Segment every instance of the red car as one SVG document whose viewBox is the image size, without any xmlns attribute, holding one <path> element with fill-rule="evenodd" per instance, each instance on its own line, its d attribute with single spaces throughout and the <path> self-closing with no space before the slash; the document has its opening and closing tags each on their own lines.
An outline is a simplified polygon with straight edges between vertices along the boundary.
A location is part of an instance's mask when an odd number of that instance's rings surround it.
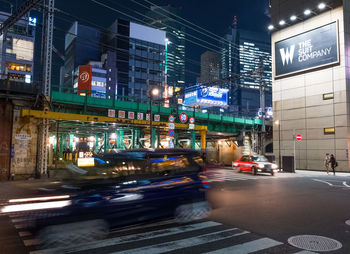
<svg viewBox="0 0 350 254">
<path fill-rule="evenodd" d="M 269 173 L 274 176 L 274 169 L 275 171 L 278 167 L 276 164 L 270 163 L 266 157 L 262 155 L 243 155 L 237 160 L 233 162 L 233 169 L 236 169 L 240 171 L 238 172 L 243 172 L 247 171 L 250 172 L 255 175 L 259 172 L 268 173 Z"/>
</svg>

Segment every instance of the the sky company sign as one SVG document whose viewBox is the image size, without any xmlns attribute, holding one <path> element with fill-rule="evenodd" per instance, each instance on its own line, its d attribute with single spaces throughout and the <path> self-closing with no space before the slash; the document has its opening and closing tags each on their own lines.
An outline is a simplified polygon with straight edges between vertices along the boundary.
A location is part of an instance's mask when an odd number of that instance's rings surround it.
<svg viewBox="0 0 350 254">
<path fill-rule="evenodd" d="M 340 62 L 339 61 L 338 36 L 338 32 L 337 21 L 323 26 L 289 38 L 275 43 L 275 76 L 278 77 L 328 65 Z"/>
</svg>

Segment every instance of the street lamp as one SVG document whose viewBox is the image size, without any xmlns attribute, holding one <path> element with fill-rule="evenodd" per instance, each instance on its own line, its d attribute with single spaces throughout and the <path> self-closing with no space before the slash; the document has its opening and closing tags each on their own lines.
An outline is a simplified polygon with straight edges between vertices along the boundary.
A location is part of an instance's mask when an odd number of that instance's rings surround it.
<svg viewBox="0 0 350 254">
<path fill-rule="evenodd" d="M 152 115 L 152 104 L 153 96 L 157 96 L 159 93 L 159 89 L 157 88 L 152 88 L 150 91 L 150 147 L 153 148 L 154 148 L 153 141 L 153 137 L 152 137 L 153 132 L 152 123 L 153 118 Z"/>
<path fill-rule="evenodd" d="M 279 156 L 278 154 L 279 158 L 279 162 L 278 163 L 279 169 L 281 172 L 281 148 L 280 143 L 281 145 L 280 139 L 281 141 L 280 130 L 280 122 L 281 121 L 277 120 L 276 119 L 275 124 L 278 125 L 278 141 L 279 145 L 278 144 L 279 153 L 278 151 Z"/>
</svg>

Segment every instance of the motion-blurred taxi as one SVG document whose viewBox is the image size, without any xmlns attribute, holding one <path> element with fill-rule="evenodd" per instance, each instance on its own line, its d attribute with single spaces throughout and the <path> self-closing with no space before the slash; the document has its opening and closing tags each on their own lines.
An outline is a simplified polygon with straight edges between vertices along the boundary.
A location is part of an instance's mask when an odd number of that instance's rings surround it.
<svg viewBox="0 0 350 254">
<path fill-rule="evenodd" d="M 105 237 L 108 233 L 110 228 L 122 227 L 154 220 L 174 218 L 181 223 L 205 218 L 210 210 L 205 198 L 205 191 L 208 187 L 204 185 L 201 178 L 202 166 L 203 161 L 199 152 L 194 150 L 172 149 L 139 149 L 141 150 L 114 152 L 100 155 L 90 158 L 85 158 L 69 166 L 69 170 L 73 172 L 69 182 L 63 182 L 56 188 L 47 189 L 50 195 L 23 199 L 9 200 L 9 204 L 0 208 L 0 213 L 13 214 L 23 213 L 24 221 L 28 222 L 28 230 L 36 234 L 42 246 L 49 247 L 64 245 L 71 242 L 83 242 L 95 240 Z"/>
<path fill-rule="evenodd" d="M 261 155 L 243 155 L 237 160 L 233 162 L 233 169 L 239 170 L 239 172 L 250 172 L 255 175 L 261 172 L 262 173 L 269 173 L 274 176 L 274 171 L 277 170 L 278 166 L 277 165 L 270 162 L 268 160 L 265 156 Z"/>
</svg>

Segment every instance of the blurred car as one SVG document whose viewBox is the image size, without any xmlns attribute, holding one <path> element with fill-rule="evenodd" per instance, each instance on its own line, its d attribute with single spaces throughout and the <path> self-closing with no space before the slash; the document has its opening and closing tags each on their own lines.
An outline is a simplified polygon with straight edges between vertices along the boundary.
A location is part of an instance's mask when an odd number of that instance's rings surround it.
<svg viewBox="0 0 350 254">
<path fill-rule="evenodd" d="M 1 212 L 26 212 L 29 228 L 32 232 L 37 234 L 41 244 L 46 247 L 69 244 L 70 241 L 78 242 L 89 241 L 102 238 L 108 233 L 110 228 L 125 226 L 157 219 L 174 218 L 179 222 L 187 222 L 193 220 L 206 218 L 210 208 L 205 200 L 206 186 L 201 182 L 202 160 L 200 153 L 194 150 L 168 149 L 143 149 L 141 150 L 114 152 L 91 158 L 85 158 L 76 165 L 69 166 L 79 177 L 68 183 L 63 184 L 55 190 L 50 189 L 50 196 L 15 201 L 11 204 L 2 208 Z"/>
<path fill-rule="evenodd" d="M 274 169 L 275 171 L 278 167 L 277 165 L 270 162 L 268 160 L 265 156 L 261 155 L 243 155 L 237 160 L 233 162 L 233 169 L 239 170 L 241 172 L 250 172 L 255 175 L 258 173 L 269 173 L 274 176 Z"/>
</svg>

